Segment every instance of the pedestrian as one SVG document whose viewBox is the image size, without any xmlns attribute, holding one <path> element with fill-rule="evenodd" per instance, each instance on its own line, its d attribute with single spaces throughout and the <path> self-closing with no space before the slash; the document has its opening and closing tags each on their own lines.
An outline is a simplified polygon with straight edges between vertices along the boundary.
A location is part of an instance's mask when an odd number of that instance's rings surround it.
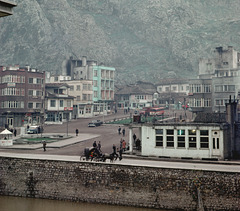
<svg viewBox="0 0 240 211">
<path fill-rule="evenodd" d="M 133 138 L 135 146 L 136 144 L 136 134 L 134 132 Z"/>
<path fill-rule="evenodd" d="M 116 147 L 114 143 L 113 145 L 113 153 L 115 156 L 116 152 Z"/>
<path fill-rule="evenodd" d="M 122 148 L 125 153 L 126 150 L 126 142 L 123 138 L 122 144 Z"/>
<path fill-rule="evenodd" d="M 95 140 L 93 143 L 93 147 L 96 148 L 97 146 L 97 144 Z"/>
<path fill-rule="evenodd" d="M 43 141 L 43 150 L 46 151 L 46 141 Z"/>
<path fill-rule="evenodd" d="M 123 141 L 121 137 L 120 142 L 120 148 L 122 148 L 122 143 Z"/>
<path fill-rule="evenodd" d="M 122 156 L 123 150 L 121 147 L 118 151 L 119 153 L 119 160 L 122 160 Z"/>
<path fill-rule="evenodd" d="M 119 125 L 118 132 L 119 136 L 121 133 L 121 127 Z"/>
<path fill-rule="evenodd" d="M 123 128 L 122 133 L 124 137 L 125 135 L 125 128 Z"/>
<path fill-rule="evenodd" d="M 98 149 L 100 153 L 101 151 L 101 142 L 99 140 L 98 145 Z"/>
<path fill-rule="evenodd" d="M 14 135 L 16 138 L 17 131 L 18 130 L 14 129 Z"/>
<path fill-rule="evenodd" d="M 76 129 L 76 136 L 78 136 L 79 131 L 80 130 Z"/>
</svg>

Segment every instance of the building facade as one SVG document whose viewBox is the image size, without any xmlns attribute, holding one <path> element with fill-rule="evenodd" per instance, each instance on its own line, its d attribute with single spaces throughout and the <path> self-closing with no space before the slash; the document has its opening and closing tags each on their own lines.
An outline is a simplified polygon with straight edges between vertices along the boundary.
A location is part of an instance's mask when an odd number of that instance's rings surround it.
<svg viewBox="0 0 240 211">
<path fill-rule="evenodd" d="M 239 102 L 230 100 L 226 105 L 226 113 L 225 120 L 221 122 L 218 116 L 216 115 L 216 122 L 214 118 L 208 119 L 211 121 L 204 121 L 184 123 L 179 122 L 177 123 L 157 123 L 131 124 L 129 133 L 130 149 L 131 150 L 133 145 L 132 140 L 132 128 L 138 128 L 139 130 L 141 145 L 141 155 L 146 156 L 153 156 L 167 158 L 202 159 L 214 159 L 221 160 L 234 158 L 239 159 L 240 155 L 240 129 L 240 123 L 238 119 L 237 104 Z M 207 119 L 209 115 L 206 115 Z"/>
<path fill-rule="evenodd" d="M 18 66 L 10 67 L 6 67 L 0 66 L 0 111 L 1 115 L 0 120 L 0 125 L 3 126 L 5 125 L 10 128 L 15 127 L 19 127 L 25 125 L 39 125 L 43 123 L 44 108 L 45 86 L 45 73 L 41 71 L 27 67 L 22 68 Z"/>
<path fill-rule="evenodd" d="M 215 57 L 208 59 L 200 59 L 199 64 L 199 74 L 198 79 L 191 80 L 189 81 L 190 85 L 189 98 L 190 106 L 194 113 L 203 112 L 210 112 L 208 111 L 217 112 L 224 112 L 225 108 L 225 104 L 228 102 L 229 96 L 234 96 L 237 98 L 240 88 L 240 53 L 234 50 L 232 46 L 228 46 L 228 48 L 224 49 L 221 47 L 216 48 L 215 53 Z"/>
<path fill-rule="evenodd" d="M 103 113 L 107 112 L 111 110 L 112 110 L 114 99 L 114 84 L 115 72 L 115 68 L 103 66 L 93 66 L 93 94 L 94 110 L 94 114 Z"/>
<path fill-rule="evenodd" d="M 61 124 L 70 120 L 73 118 L 73 101 L 74 97 L 69 95 L 68 92 L 69 87 L 67 84 L 63 83 L 47 83 L 46 86 L 45 107 L 45 124 Z"/>
<path fill-rule="evenodd" d="M 72 96 L 74 96 L 73 109 L 73 117 L 76 118 L 83 118 L 92 117 L 93 115 L 93 81 L 89 80 L 73 80 L 69 81 L 65 81 L 69 86 L 69 94 Z"/>
</svg>

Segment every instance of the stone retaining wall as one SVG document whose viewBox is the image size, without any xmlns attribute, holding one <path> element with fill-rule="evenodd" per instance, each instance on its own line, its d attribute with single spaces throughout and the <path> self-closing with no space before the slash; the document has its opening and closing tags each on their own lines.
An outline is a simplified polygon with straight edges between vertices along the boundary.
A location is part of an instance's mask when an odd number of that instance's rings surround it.
<svg viewBox="0 0 240 211">
<path fill-rule="evenodd" d="M 169 209 L 174 209 L 195 210 L 202 207 L 213 210 L 240 210 L 240 177 L 238 173 L 215 172 L 205 171 L 185 170 L 145 167 L 125 165 L 119 165 L 107 163 L 79 162 L 74 162 L 43 160 L 40 160 L 0 157 L 0 195 L 42 198 L 64 200 L 92 202 L 101 203 L 142 207 Z"/>
</svg>

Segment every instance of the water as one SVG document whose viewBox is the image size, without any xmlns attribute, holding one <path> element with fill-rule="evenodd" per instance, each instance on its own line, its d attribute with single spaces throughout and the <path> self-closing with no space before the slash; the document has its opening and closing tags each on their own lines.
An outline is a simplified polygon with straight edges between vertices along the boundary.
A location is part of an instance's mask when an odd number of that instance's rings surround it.
<svg viewBox="0 0 240 211">
<path fill-rule="evenodd" d="M 0 211 L 153 211 L 154 209 L 137 208 L 131 207 L 121 206 L 101 205 L 101 204 L 79 203 L 64 201 L 52 200 L 42 199 L 24 198 L 18 197 L 0 196 Z"/>
</svg>

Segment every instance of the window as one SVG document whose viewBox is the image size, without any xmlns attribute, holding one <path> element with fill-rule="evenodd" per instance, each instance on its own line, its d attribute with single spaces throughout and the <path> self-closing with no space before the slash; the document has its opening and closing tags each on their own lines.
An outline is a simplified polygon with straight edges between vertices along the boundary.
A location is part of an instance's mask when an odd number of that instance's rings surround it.
<svg viewBox="0 0 240 211">
<path fill-rule="evenodd" d="M 93 81 L 94 87 L 97 87 L 98 85 L 98 81 L 96 80 Z"/>
<path fill-rule="evenodd" d="M 60 107 L 63 107 L 63 100 L 60 100 Z"/>
<path fill-rule="evenodd" d="M 167 136 L 166 135 L 167 141 L 167 147 L 174 147 L 174 130 L 168 130 L 170 129 L 166 130 Z"/>
<path fill-rule="evenodd" d="M 33 78 L 29 78 L 29 84 L 33 84 Z"/>
<path fill-rule="evenodd" d="M 98 75 L 98 74 L 97 70 L 94 70 L 94 77 L 97 77 Z"/>
<path fill-rule="evenodd" d="M 200 148 L 209 148 L 209 143 L 208 130 L 200 130 Z"/>
<path fill-rule="evenodd" d="M 196 130 L 192 129 L 194 130 L 188 130 L 189 140 L 189 148 L 196 148 Z"/>
<path fill-rule="evenodd" d="M 28 108 L 33 108 L 33 103 L 31 102 L 32 103 L 28 103 Z"/>
<path fill-rule="evenodd" d="M 56 77 L 58 76 L 54 77 L 54 81 L 57 82 L 58 81 L 58 77 Z"/>
<path fill-rule="evenodd" d="M 28 90 L 28 94 L 29 96 L 33 96 L 33 90 Z"/>
<path fill-rule="evenodd" d="M 83 100 L 86 101 L 87 99 L 87 94 L 83 94 Z"/>
<path fill-rule="evenodd" d="M 92 85 L 90 84 L 88 84 L 88 90 L 92 90 Z"/>
<path fill-rule="evenodd" d="M 54 89 L 54 94 L 58 94 L 58 89 Z"/>
<path fill-rule="evenodd" d="M 88 88 L 87 84 L 83 84 L 83 90 L 85 90 L 85 92 Z"/>
<path fill-rule="evenodd" d="M 37 78 L 37 84 L 41 84 L 41 78 Z"/>
<path fill-rule="evenodd" d="M 178 147 L 185 147 L 185 130 L 177 130 L 177 135 L 178 135 L 177 139 Z"/>
<path fill-rule="evenodd" d="M 69 89 L 70 87 L 70 91 L 74 91 L 74 86 L 70 86 Z"/>
<path fill-rule="evenodd" d="M 50 100 L 50 107 L 55 107 L 56 105 L 56 100 Z"/>
<path fill-rule="evenodd" d="M 219 138 L 213 138 L 213 149 L 219 149 Z"/>
<path fill-rule="evenodd" d="M 40 109 L 41 107 L 41 103 L 36 103 L 36 108 Z"/>
<path fill-rule="evenodd" d="M 71 107 L 71 100 L 67 100 L 67 107 Z"/>
<path fill-rule="evenodd" d="M 163 147 L 163 129 L 157 129 L 155 130 L 156 134 L 156 147 Z"/>
<path fill-rule="evenodd" d="M 209 85 L 205 84 L 203 88 L 204 88 L 204 93 L 210 93 L 211 91 L 211 85 Z"/>
<path fill-rule="evenodd" d="M 80 101 L 81 100 L 80 96 L 77 96 L 77 101 Z"/>
<path fill-rule="evenodd" d="M 80 85 L 77 85 L 76 90 L 78 91 L 82 90 L 81 89 Z"/>
</svg>

